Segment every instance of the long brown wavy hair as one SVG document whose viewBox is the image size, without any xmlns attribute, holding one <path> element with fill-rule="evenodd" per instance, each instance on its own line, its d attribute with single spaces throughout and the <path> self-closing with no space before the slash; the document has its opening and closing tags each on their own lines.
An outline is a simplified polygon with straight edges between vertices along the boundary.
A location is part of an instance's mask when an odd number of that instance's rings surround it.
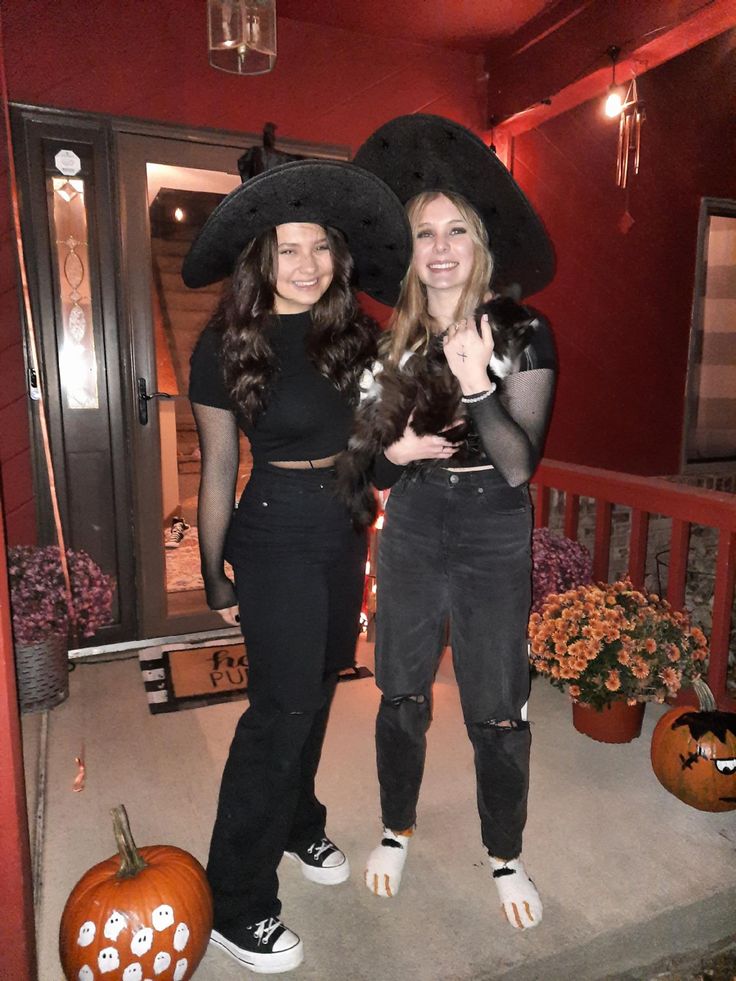
<svg viewBox="0 0 736 981">
<path fill-rule="evenodd" d="M 474 259 L 471 273 L 461 293 L 454 315 L 456 320 L 467 315 L 486 297 L 493 268 L 493 260 L 489 245 L 488 235 L 482 220 L 470 203 L 459 194 L 448 191 L 427 191 L 414 196 L 405 206 L 414 239 L 423 212 L 428 204 L 443 195 L 457 208 L 468 227 L 468 232 L 474 245 Z M 426 288 L 411 264 L 402 284 L 400 296 L 390 320 L 387 341 L 389 361 L 397 365 L 404 351 L 425 352 L 431 337 L 437 330 L 438 326 L 428 310 Z"/>
<path fill-rule="evenodd" d="M 238 258 L 232 276 L 207 326 L 222 334 L 221 356 L 226 388 L 247 422 L 252 423 L 267 405 L 279 367 L 267 329 L 273 324 L 278 257 L 276 229 L 272 228 L 250 241 Z M 329 287 L 311 309 L 312 325 L 307 341 L 307 355 L 314 366 L 354 403 L 358 401 L 358 380 L 364 368 L 375 360 L 379 330 L 375 322 L 359 309 L 351 286 L 354 265 L 343 235 L 338 229 L 324 227 L 333 263 L 333 277 Z"/>
</svg>

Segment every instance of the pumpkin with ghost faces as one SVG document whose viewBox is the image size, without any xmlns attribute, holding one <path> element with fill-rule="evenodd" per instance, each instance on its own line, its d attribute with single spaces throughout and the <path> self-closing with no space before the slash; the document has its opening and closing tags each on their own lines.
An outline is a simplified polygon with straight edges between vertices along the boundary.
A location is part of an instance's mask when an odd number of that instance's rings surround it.
<svg viewBox="0 0 736 981">
<path fill-rule="evenodd" d="M 206 951 L 212 924 L 212 896 L 203 868 L 188 852 L 173 846 L 154 845 L 136 849 L 123 805 L 112 809 L 113 822 L 119 853 L 88 870 L 74 887 L 65 905 L 60 926 L 60 958 L 66 981 L 189 981 Z"/>
<path fill-rule="evenodd" d="M 703 811 L 718 812 L 736 809 L 736 713 L 718 711 L 711 691 L 702 681 L 696 680 L 693 685 L 698 695 L 700 710 L 695 710 L 691 707 L 677 707 L 662 716 L 654 729 L 651 746 L 652 767 L 661 784 L 671 793 L 686 804 Z"/>
</svg>

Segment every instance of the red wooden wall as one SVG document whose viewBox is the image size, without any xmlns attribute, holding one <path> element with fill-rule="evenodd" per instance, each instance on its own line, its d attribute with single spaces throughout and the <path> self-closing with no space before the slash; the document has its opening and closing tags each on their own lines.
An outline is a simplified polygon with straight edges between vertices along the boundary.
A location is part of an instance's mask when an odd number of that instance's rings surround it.
<svg viewBox="0 0 736 981">
<path fill-rule="evenodd" d="M 556 242 L 560 270 L 552 286 L 534 299 L 553 321 L 560 351 L 561 381 L 547 453 L 556 459 L 645 474 L 675 472 L 679 464 L 699 200 L 702 195 L 736 197 L 734 98 L 736 94 L 735 32 L 729 32 L 642 76 L 639 90 L 647 105 L 640 172 L 626 193 L 614 187 L 616 124 L 602 117 L 598 98 L 515 139 L 513 171 L 541 213 Z M 64 6 L 41 0 L 7 0 L 2 6 L 4 49 L 10 97 L 12 101 L 255 133 L 267 119 L 277 123 L 279 136 L 357 146 L 380 122 L 403 112 L 430 111 L 451 116 L 478 130 L 483 127 L 486 93 L 481 60 L 476 56 L 397 41 L 381 42 L 374 38 L 284 19 L 279 20 L 279 61 L 273 73 L 247 80 L 215 71 L 206 62 L 205 4 L 191 1 L 183 12 L 180 0 L 131 0 L 123 17 L 117 5 L 79 0 L 71 17 Z M 30 539 L 33 527 L 17 301 L 4 179 L 0 199 L 0 448 L 10 542 Z M 625 234 L 620 221 L 627 208 L 635 223 Z"/>
<path fill-rule="evenodd" d="M 279 58 L 273 73 L 245 79 L 211 69 L 206 58 L 206 4 L 197 0 L 129 0 L 124 5 L 88 0 L 77 0 L 73 8 L 46 0 L 3 0 L 2 16 L 4 54 L 10 101 L 257 134 L 267 120 L 278 124 L 278 136 L 349 146 L 353 151 L 378 124 L 395 115 L 423 110 L 451 116 L 477 129 L 486 117 L 482 57 L 398 41 L 382 42 L 370 37 L 280 18 L 278 28 Z M 0 431 L 3 435 L 0 460 L 5 490 L 9 542 L 33 541 L 29 456 L 20 332 L 5 175 L 0 176 Z"/>
<path fill-rule="evenodd" d="M 7 72 L 11 100 L 234 131 L 259 132 L 265 120 L 276 122 L 283 137 L 357 146 L 379 123 L 398 114 L 422 109 L 456 117 L 475 127 L 482 122 L 486 99 L 481 57 L 399 41 L 380 42 L 376 38 L 279 18 L 277 67 L 269 74 L 247 79 L 213 70 L 207 62 L 206 4 L 200 0 L 128 0 L 124 5 L 88 0 L 77 0 L 71 8 L 45 0 L 5 0 L 3 7 Z"/>
<path fill-rule="evenodd" d="M 0 463 L 5 491 L 5 512 L 10 543 L 35 542 L 35 513 L 32 497 L 26 394 L 22 341 L 19 325 L 19 300 L 15 251 L 15 233 L 11 215 L 6 130 L 3 120 L 0 115 Z"/>
<path fill-rule="evenodd" d="M 646 105 L 639 176 L 631 177 L 628 191 L 615 186 L 617 124 L 601 116 L 601 99 L 593 100 L 517 138 L 514 149 L 514 173 L 541 213 L 555 241 L 559 270 L 553 285 L 533 299 L 554 323 L 561 364 L 560 386 L 546 453 L 553 459 L 640 474 L 667 474 L 679 471 L 699 207 L 701 196 L 736 198 L 736 31 L 729 31 L 642 76 L 638 90 Z M 627 211 L 635 221 L 627 233 L 621 229 L 621 219 Z"/>
</svg>

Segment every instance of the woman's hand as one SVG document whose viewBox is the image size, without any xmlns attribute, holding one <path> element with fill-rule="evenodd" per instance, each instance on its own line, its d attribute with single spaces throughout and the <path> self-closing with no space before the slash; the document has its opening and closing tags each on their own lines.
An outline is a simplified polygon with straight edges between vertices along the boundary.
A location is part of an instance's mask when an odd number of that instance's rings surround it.
<svg viewBox="0 0 736 981">
<path fill-rule="evenodd" d="M 464 395 L 475 394 L 489 389 L 491 385 L 487 370 L 494 347 L 492 333 L 487 315 L 482 315 L 479 334 L 474 318 L 465 319 L 450 326 L 443 340 L 444 353 L 450 369 L 457 379 Z"/>
<path fill-rule="evenodd" d="M 442 434 L 418 436 L 411 426 L 411 416 L 401 437 L 384 451 L 386 458 L 393 464 L 403 466 L 414 461 L 432 459 L 447 459 L 452 456 L 458 447 L 444 438 Z"/>
<path fill-rule="evenodd" d="M 235 606 L 214 611 L 220 616 L 227 625 L 232 626 L 238 626 L 240 622 L 239 608 L 236 604 Z"/>
</svg>

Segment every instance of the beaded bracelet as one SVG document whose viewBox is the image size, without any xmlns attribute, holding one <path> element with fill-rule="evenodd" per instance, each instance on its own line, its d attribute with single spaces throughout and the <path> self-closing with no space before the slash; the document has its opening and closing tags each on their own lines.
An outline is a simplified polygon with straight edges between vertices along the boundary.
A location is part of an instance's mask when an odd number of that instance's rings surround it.
<svg viewBox="0 0 736 981">
<path fill-rule="evenodd" d="M 495 392 L 496 388 L 495 382 L 491 382 L 491 388 L 484 392 L 468 396 L 461 396 L 461 402 L 467 404 L 479 402 L 486 399 Z"/>
</svg>

